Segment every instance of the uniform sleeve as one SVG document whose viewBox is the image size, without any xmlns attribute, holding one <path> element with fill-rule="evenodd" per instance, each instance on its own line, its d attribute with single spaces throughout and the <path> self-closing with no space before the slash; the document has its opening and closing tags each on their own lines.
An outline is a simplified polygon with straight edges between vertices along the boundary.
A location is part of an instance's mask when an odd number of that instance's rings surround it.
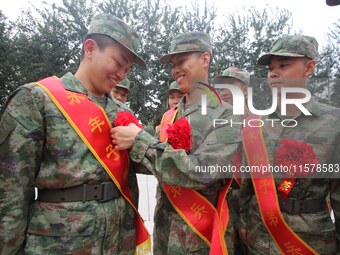
<svg viewBox="0 0 340 255">
<path fill-rule="evenodd" d="M 11 98 L 0 121 L 0 254 L 15 254 L 23 252 L 25 239 L 25 234 L 30 205 L 34 199 L 34 181 L 40 165 L 44 136 L 43 119 L 36 103 L 35 102 L 39 94 L 35 94 L 30 90 L 26 88 L 21 88 Z"/>
<path fill-rule="evenodd" d="M 135 143 L 130 153 L 132 160 L 142 163 L 160 182 L 199 190 L 207 187 L 214 183 L 218 180 L 231 177 L 233 173 L 226 171 L 221 171 L 226 167 L 231 166 L 233 157 L 241 140 L 240 131 L 240 127 L 232 127 L 228 125 L 221 125 L 211 129 L 207 134 L 201 144 L 196 145 L 196 149 L 189 154 L 184 149 L 175 149 L 167 143 L 161 142 L 144 131 L 140 131 L 136 138 Z M 231 116 L 224 116 L 223 120 Z M 217 169 L 218 166 L 222 168 Z"/>
</svg>

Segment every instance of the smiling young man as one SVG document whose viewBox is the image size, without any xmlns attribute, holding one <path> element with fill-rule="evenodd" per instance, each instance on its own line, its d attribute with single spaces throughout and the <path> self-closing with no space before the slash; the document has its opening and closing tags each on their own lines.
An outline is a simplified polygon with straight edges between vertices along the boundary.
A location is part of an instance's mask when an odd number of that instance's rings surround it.
<svg viewBox="0 0 340 255">
<path fill-rule="evenodd" d="M 154 254 L 210 254 L 226 254 L 226 248 L 224 236 L 226 225 L 226 210 L 217 212 L 216 205 L 226 200 L 220 196 L 226 188 L 227 177 L 232 177 L 232 173 L 204 172 L 196 171 L 204 167 L 223 166 L 231 165 L 232 159 L 240 141 L 240 128 L 227 125 L 214 126 L 214 119 L 223 119 L 228 120 L 233 117 L 231 108 L 224 104 L 220 105 L 216 99 L 208 97 L 207 102 L 207 115 L 201 115 L 201 95 L 198 91 L 198 82 L 207 83 L 212 51 L 209 35 L 201 32 L 189 32 L 175 37 L 171 43 L 170 53 L 160 58 L 161 63 L 169 63 L 173 66 L 172 75 L 185 95 L 177 105 L 165 114 L 162 121 L 159 139 L 154 138 L 134 125 L 114 128 L 111 132 L 113 141 L 120 149 L 131 148 L 130 154 L 133 161 L 143 164 L 158 180 L 162 190 L 155 212 L 154 245 Z M 167 142 L 165 129 L 172 119 L 175 126 L 180 120 L 190 124 L 192 138 L 184 139 L 185 135 L 191 134 L 182 130 L 177 134 L 180 141 L 191 141 L 190 148 L 177 147 L 175 143 Z"/>
<path fill-rule="evenodd" d="M 127 174 L 129 166 L 127 152 L 119 153 L 113 149 L 109 134 L 110 124 L 116 117 L 118 111 L 126 111 L 118 101 L 113 101 L 109 94 L 116 85 L 125 78 L 133 63 L 145 66 L 145 61 L 136 54 L 141 42 L 135 31 L 117 17 L 102 13 L 93 19 L 83 42 L 80 66 L 75 74 L 68 73 L 60 78 L 51 77 L 19 87 L 8 99 L 0 124 L 0 254 L 134 254 L 136 246 L 136 217 L 132 204 L 138 194 L 127 194 L 123 186 L 137 187 L 136 176 L 130 170 Z M 34 200 L 34 187 L 38 187 L 38 199 Z M 118 182 L 113 182 L 114 177 Z"/>
<path fill-rule="evenodd" d="M 289 35 L 276 40 L 273 44 L 270 52 L 259 58 L 258 64 L 268 66 L 268 81 L 270 88 L 278 88 L 278 110 L 265 118 L 270 119 L 295 119 L 298 125 L 292 127 L 283 127 L 280 122 L 270 123 L 265 123 L 261 130 L 257 128 L 243 128 L 243 146 L 250 166 L 265 165 L 277 166 L 284 165 L 293 170 L 296 165 L 296 170 L 289 173 L 282 172 L 277 175 L 264 178 L 253 174 L 253 178 L 243 179 L 240 194 L 240 215 L 241 219 L 240 234 L 247 243 L 250 254 L 319 254 L 328 255 L 340 253 L 340 185 L 339 174 L 333 174 L 335 169 L 339 169 L 340 157 L 340 109 L 327 105 L 319 103 L 313 98 L 303 105 L 312 115 L 305 115 L 299 108 L 292 104 L 288 105 L 286 115 L 281 114 L 281 100 L 283 88 L 307 88 L 307 81 L 315 69 L 318 43 L 314 37 L 299 35 Z M 332 222 L 331 216 L 326 204 L 326 198 L 329 195 L 336 222 Z M 288 93 L 287 98 L 291 100 L 304 98 L 303 93 Z M 317 175 L 317 170 L 321 168 L 328 173 L 322 176 Z M 307 169 L 312 170 L 315 163 L 314 173 L 303 171 Z"/>
</svg>

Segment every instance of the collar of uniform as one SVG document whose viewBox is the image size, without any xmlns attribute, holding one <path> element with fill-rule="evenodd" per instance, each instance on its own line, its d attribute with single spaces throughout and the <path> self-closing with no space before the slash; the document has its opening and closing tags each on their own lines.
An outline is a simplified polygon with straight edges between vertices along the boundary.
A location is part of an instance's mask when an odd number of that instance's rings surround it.
<svg viewBox="0 0 340 255">
<path fill-rule="evenodd" d="M 312 99 L 303 106 L 313 115 L 318 117 L 321 114 L 320 107 L 319 103 L 313 98 L 310 98 Z M 280 113 L 279 113 L 277 109 L 276 111 L 269 115 L 270 119 L 274 119 L 278 117 L 281 119 L 282 119 L 282 117 Z"/>
<path fill-rule="evenodd" d="M 176 108 L 184 112 L 184 115 L 188 115 L 193 112 L 195 111 L 202 106 L 202 100 L 198 100 L 197 102 L 193 103 L 192 102 L 190 106 L 186 111 L 185 108 L 186 100 L 186 96 L 184 96 L 177 105 Z M 215 108 L 219 106 L 219 101 L 217 97 L 213 97 L 216 99 L 214 100 L 209 96 L 207 96 L 207 108 Z"/>
<path fill-rule="evenodd" d="M 74 75 L 69 72 L 60 78 L 63 82 L 65 89 L 71 91 L 84 94 L 88 96 L 88 92 L 78 79 L 76 79 Z M 109 94 L 105 96 L 109 97 L 108 98 L 108 101 L 105 111 L 107 112 L 105 113 L 117 112 L 123 104 L 117 100 L 116 100 Z M 113 102 L 113 104 L 109 102 L 109 101 Z"/>
<path fill-rule="evenodd" d="M 321 115 L 321 111 L 320 104 L 313 98 L 311 98 L 311 100 L 305 104 L 305 108 L 314 115 L 319 117 Z"/>
<path fill-rule="evenodd" d="M 82 85 L 80 81 L 76 79 L 74 75 L 71 73 L 69 72 L 67 73 L 61 77 L 62 82 L 63 81 L 65 89 L 71 91 L 88 95 L 88 93 L 84 86 Z"/>
<path fill-rule="evenodd" d="M 185 109 L 186 101 L 186 95 L 182 97 L 179 102 L 175 107 L 177 110 L 178 108 L 178 118 L 189 115 L 191 113 L 197 110 L 198 109 L 198 105 L 195 103 L 194 103 L 187 109 Z"/>
</svg>

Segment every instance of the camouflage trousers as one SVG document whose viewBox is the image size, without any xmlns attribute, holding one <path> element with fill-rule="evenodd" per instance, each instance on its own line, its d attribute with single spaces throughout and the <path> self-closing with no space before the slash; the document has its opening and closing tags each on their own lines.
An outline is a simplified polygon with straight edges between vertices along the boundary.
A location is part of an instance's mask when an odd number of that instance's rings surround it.
<svg viewBox="0 0 340 255">
<path fill-rule="evenodd" d="M 282 213 L 283 216 L 288 225 L 294 230 L 297 235 L 320 254 L 325 255 L 333 255 L 337 254 L 337 248 L 335 228 L 329 214 L 326 210 L 318 213 L 308 214 L 294 214 Z M 280 255 L 281 253 L 263 223 L 259 212 L 255 196 L 253 196 L 250 204 L 249 219 L 247 229 L 247 243 L 249 250 L 249 254 L 260 255 Z"/>
<path fill-rule="evenodd" d="M 195 233 L 172 207 L 170 203 L 163 192 L 161 195 L 158 189 L 157 204 L 155 209 L 153 238 L 154 244 L 153 255 L 163 255 L 167 254 L 172 255 L 208 255 L 210 250 L 208 245 Z M 225 238 L 227 245 L 229 254 L 232 254 L 233 250 L 233 244 L 230 236 L 230 232 L 226 231 Z M 231 227 L 230 223 L 228 227 Z"/>
<path fill-rule="evenodd" d="M 232 239 L 234 248 L 234 252 L 229 255 L 235 254 L 233 255 L 247 255 L 248 253 L 248 249 L 246 243 L 240 238 L 239 233 L 240 218 L 239 215 L 239 195 L 240 191 L 239 189 L 231 188 L 228 192 L 227 196 L 227 200 L 231 225 L 232 226 L 226 230 L 229 232 Z"/>
<path fill-rule="evenodd" d="M 134 254 L 135 248 L 135 234 L 134 213 L 130 206 L 123 198 L 119 198 L 107 202 L 101 203 L 97 201 L 63 203 L 57 204 L 35 202 L 32 209 L 28 226 L 26 239 L 25 254 L 39 255 L 68 254 L 78 255 L 95 254 L 105 254 L 110 255 L 115 254 L 120 255 Z"/>
</svg>

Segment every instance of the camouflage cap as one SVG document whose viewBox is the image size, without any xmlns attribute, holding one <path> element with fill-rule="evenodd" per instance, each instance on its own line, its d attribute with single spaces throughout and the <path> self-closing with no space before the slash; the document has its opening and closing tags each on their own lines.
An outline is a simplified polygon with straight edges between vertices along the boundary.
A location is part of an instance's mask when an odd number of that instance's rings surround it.
<svg viewBox="0 0 340 255">
<path fill-rule="evenodd" d="M 215 84 L 220 82 L 222 78 L 234 78 L 240 81 L 246 85 L 249 86 L 250 82 L 250 76 L 247 72 L 236 67 L 229 67 L 223 71 L 222 75 L 217 76 L 213 79 L 213 83 Z"/>
<path fill-rule="evenodd" d="M 135 62 L 141 66 L 145 67 L 146 65 L 145 61 L 136 53 L 140 47 L 141 43 L 139 38 L 136 32 L 129 26 L 125 22 L 118 18 L 113 15 L 107 14 L 99 14 L 92 19 L 89 29 L 87 34 L 100 34 L 105 35 L 110 37 L 116 41 L 130 52 L 131 52 L 134 58 L 134 62 Z"/>
<path fill-rule="evenodd" d="M 119 82 L 116 86 L 117 87 L 125 88 L 127 91 L 130 91 L 130 80 L 126 78 L 126 79 L 123 80 Z"/>
<path fill-rule="evenodd" d="M 190 32 L 177 35 L 171 42 L 170 51 L 169 53 L 161 57 L 160 60 L 161 63 L 168 63 L 170 62 L 173 55 L 182 53 L 191 52 L 207 52 L 211 54 L 212 54 L 212 48 L 210 38 L 208 34 L 201 32 L 196 32 Z"/>
<path fill-rule="evenodd" d="M 170 85 L 169 89 L 167 89 L 168 94 L 169 92 L 174 90 L 178 91 L 182 93 L 184 93 L 184 92 L 180 90 L 179 85 L 176 81 L 173 81 Z"/>
<path fill-rule="evenodd" d="M 317 40 L 313 37 L 302 35 L 290 35 L 277 39 L 272 45 L 270 52 L 261 56 L 258 60 L 259 65 L 270 65 L 270 60 L 272 56 L 298 57 L 307 57 L 315 60 L 317 57 L 318 48 L 318 44 Z"/>
</svg>

